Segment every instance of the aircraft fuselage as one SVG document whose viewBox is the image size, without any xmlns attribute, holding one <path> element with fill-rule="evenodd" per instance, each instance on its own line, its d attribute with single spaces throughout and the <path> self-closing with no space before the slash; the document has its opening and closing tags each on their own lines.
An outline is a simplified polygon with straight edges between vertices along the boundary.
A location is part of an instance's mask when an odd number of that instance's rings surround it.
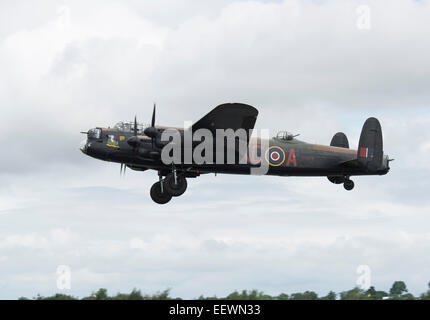
<svg viewBox="0 0 430 320">
<path fill-rule="evenodd" d="M 359 167 L 343 167 L 338 164 L 357 159 L 357 150 L 308 143 L 295 139 L 288 141 L 283 141 L 272 137 L 267 144 L 268 150 L 261 150 L 261 146 L 266 144 L 259 140 L 251 139 L 248 150 L 247 164 L 236 163 L 232 164 L 197 164 L 193 163 L 187 164 L 176 164 L 177 170 L 186 170 L 191 173 L 250 174 L 251 167 L 259 166 L 259 157 L 269 165 L 267 175 L 282 176 L 331 176 L 376 175 L 383 175 L 388 173 L 389 169 L 388 163 L 377 172 L 366 171 Z M 133 148 L 126 141 L 134 134 L 107 128 L 98 128 L 102 131 L 100 139 L 88 139 L 80 150 L 89 156 L 101 160 L 123 164 L 134 170 L 141 171 L 149 169 L 170 171 L 171 164 L 165 164 L 159 159 L 154 159 L 137 156 Z M 280 158 L 274 161 L 270 158 L 269 149 L 274 151 Z M 146 141 L 148 148 L 151 144 L 151 138 L 141 137 L 142 141 Z M 112 140 L 117 144 L 111 144 Z"/>
<path fill-rule="evenodd" d="M 252 138 L 252 134 L 259 111 L 251 106 L 238 103 L 227 103 L 217 107 L 187 129 L 159 127 L 155 125 L 155 104 L 151 125 L 145 128 L 137 123 L 119 123 L 113 128 L 95 128 L 86 132 L 88 138 L 81 144 L 81 151 L 87 155 L 100 160 L 121 163 L 121 172 L 127 167 L 135 171 L 157 170 L 160 180 L 152 186 L 150 194 L 155 203 L 164 204 L 184 193 L 187 188 L 187 179 L 210 173 L 251 175 L 292 176 L 326 176 L 333 184 L 343 184 L 345 189 L 349 191 L 354 188 L 354 183 L 349 177 L 361 175 L 384 175 L 388 173 L 390 160 L 383 152 L 382 127 L 376 118 L 368 118 L 362 129 L 358 150 L 350 150 L 348 140 L 345 134 L 339 132 L 333 137 L 330 146 L 306 143 L 297 139 L 291 134 L 284 132 L 271 139 Z M 166 136 L 171 130 L 174 134 L 166 140 Z"/>
</svg>

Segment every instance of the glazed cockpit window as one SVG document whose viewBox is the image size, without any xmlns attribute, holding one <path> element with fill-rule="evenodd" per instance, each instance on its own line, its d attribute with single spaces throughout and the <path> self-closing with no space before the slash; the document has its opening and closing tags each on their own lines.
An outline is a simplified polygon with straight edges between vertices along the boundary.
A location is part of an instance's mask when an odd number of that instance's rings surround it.
<svg viewBox="0 0 430 320">
<path fill-rule="evenodd" d="M 293 140 L 295 136 L 292 134 L 286 131 L 281 131 L 280 133 L 279 131 L 276 137 L 277 139 L 282 140 L 288 141 Z"/>
<path fill-rule="evenodd" d="M 133 132 L 134 130 L 134 122 L 118 122 L 114 127 L 116 130 L 124 132 Z M 140 123 L 137 124 L 137 129 L 138 133 L 142 133 L 146 127 L 149 127 L 146 125 L 144 125 Z"/>
<path fill-rule="evenodd" d="M 101 129 L 95 128 L 97 129 L 90 129 L 88 133 L 88 138 L 95 139 L 100 139 L 101 135 Z"/>
</svg>

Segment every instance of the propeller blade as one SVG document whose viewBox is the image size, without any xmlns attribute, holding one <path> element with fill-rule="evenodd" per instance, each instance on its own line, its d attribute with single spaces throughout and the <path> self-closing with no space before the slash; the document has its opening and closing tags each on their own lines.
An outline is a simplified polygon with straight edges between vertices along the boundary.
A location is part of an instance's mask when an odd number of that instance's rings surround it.
<svg viewBox="0 0 430 320">
<path fill-rule="evenodd" d="M 152 144 L 152 149 L 156 148 L 155 147 L 155 140 L 158 135 L 158 131 L 155 127 L 156 108 L 156 103 L 154 103 L 153 113 L 152 115 L 151 126 L 148 127 L 144 130 L 144 134 L 151 138 Z"/>
<path fill-rule="evenodd" d="M 137 136 L 137 116 L 135 116 L 134 123 L 134 136 Z"/>
<path fill-rule="evenodd" d="M 156 103 L 154 102 L 153 112 L 151 126 L 154 127 L 155 125 L 156 108 Z"/>
<path fill-rule="evenodd" d="M 125 164 L 121 163 L 120 174 L 121 178 L 123 176 L 125 176 L 126 168 L 127 166 Z"/>
</svg>

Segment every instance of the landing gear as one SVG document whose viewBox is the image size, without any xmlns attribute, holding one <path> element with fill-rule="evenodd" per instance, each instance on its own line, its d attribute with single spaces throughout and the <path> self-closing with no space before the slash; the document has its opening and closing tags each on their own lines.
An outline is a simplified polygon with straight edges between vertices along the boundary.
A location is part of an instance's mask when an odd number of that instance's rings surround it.
<svg viewBox="0 0 430 320">
<path fill-rule="evenodd" d="M 344 184 L 344 188 L 348 191 L 349 191 L 353 190 L 355 185 L 353 181 L 348 178 L 348 179 L 345 180 Z"/>
<path fill-rule="evenodd" d="M 187 188 L 187 181 L 185 177 L 181 175 L 169 174 L 164 180 L 164 186 L 167 192 L 171 194 L 173 197 L 177 197 L 183 195 Z"/>
<path fill-rule="evenodd" d="M 159 204 L 165 204 L 169 202 L 172 198 L 171 194 L 167 192 L 162 184 L 162 182 L 157 182 L 152 186 L 150 191 L 150 195 L 153 201 Z"/>
<path fill-rule="evenodd" d="M 167 174 L 167 175 L 163 180 L 163 176 L 167 173 L 159 171 L 159 182 L 155 183 L 152 187 L 150 193 L 151 197 L 153 201 L 159 204 L 165 204 L 169 202 L 173 197 L 177 197 L 183 195 L 187 188 L 187 182 L 185 174 L 177 174 L 176 169 L 172 166 L 172 173 Z"/>
<path fill-rule="evenodd" d="M 353 181 L 351 179 L 350 181 L 350 176 L 346 176 L 329 176 L 327 177 L 329 181 L 335 184 L 339 184 L 337 185 L 343 184 L 345 189 L 348 191 L 350 191 L 354 189 L 355 185 Z"/>
</svg>

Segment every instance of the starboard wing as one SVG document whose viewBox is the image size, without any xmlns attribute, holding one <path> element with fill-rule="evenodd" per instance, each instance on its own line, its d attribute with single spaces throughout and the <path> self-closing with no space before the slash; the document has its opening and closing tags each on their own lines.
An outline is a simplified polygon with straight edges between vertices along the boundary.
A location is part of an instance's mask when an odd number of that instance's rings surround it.
<svg viewBox="0 0 430 320">
<path fill-rule="evenodd" d="M 218 106 L 211 111 L 192 126 L 192 131 L 194 132 L 199 129 L 207 129 L 211 131 L 215 134 L 216 129 L 232 129 L 235 131 L 239 129 L 244 129 L 250 135 L 254 127 L 258 114 L 258 110 L 255 108 L 249 105 L 238 103 L 226 103 Z"/>
</svg>

